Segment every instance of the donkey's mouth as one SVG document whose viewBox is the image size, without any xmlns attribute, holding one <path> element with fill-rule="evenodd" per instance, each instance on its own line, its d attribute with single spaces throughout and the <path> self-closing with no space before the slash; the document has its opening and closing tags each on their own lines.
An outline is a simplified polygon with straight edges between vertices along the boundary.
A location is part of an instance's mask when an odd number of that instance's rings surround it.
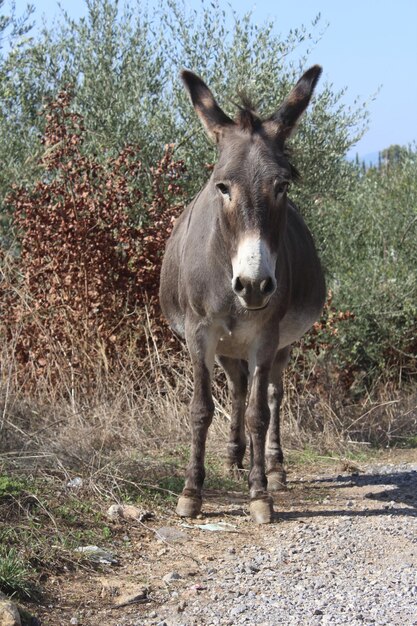
<svg viewBox="0 0 417 626">
<path fill-rule="evenodd" d="M 266 303 L 260 306 L 249 306 L 241 302 L 240 302 L 244 310 L 252 312 L 264 310 L 268 307 L 270 301 L 269 299 Z"/>
</svg>

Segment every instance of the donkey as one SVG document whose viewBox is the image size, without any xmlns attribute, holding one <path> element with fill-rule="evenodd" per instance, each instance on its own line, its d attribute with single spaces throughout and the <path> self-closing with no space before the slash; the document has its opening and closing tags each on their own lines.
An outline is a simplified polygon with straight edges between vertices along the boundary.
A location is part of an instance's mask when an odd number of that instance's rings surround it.
<svg viewBox="0 0 417 626">
<path fill-rule="evenodd" d="M 185 338 L 193 366 L 194 388 L 190 409 L 192 432 L 191 454 L 184 487 L 175 511 L 182 517 L 196 517 L 201 511 L 206 439 L 214 410 L 211 387 L 212 371 L 216 359 L 225 370 L 232 399 L 230 436 L 227 448 L 227 462 L 230 468 L 241 468 L 246 445 L 245 420 L 249 436 L 251 464 L 249 475 L 250 515 L 256 523 L 270 523 L 273 515 L 271 492 L 284 487 L 285 475 L 280 437 L 280 405 L 283 394 L 282 374 L 289 358 L 290 346 L 310 328 L 321 312 L 325 296 L 324 278 L 312 237 L 298 210 L 288 197 L 290 183 L 297 178 L 297 171 L 290 162 L 285 143 L 308 104 L 321 73 L 321 67 L 316 65 L 307 70 L 276 112 L 263 121 L 247 102 L 240 109 L 235 121 L 226 115 L 203 80 L 185 69 L 181 76 L 196 112 L 209 136 L 218 146 L 218 161 L 208 182 L 177 220 L 167 245 L 161 269 L 160 300 L 163 313 L 176 333 Z"/>
</svg>

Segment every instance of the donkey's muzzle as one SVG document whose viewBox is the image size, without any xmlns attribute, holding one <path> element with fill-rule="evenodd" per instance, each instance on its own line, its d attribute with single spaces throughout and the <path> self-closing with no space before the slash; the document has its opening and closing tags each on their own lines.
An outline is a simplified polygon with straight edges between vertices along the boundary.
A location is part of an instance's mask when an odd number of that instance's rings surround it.
<svg viewBox="0 0 417 626">
<path fill-rule="evenodd" d="M 270 276 L 265 277 L 261 280 L 257 279 L 251 279 L 239 276 L 233 278 L 232 285 L 233 290 L 238 297 L 240 302 L 245 308 L 253 310 L 265 308 L 276 289 L 276 281 L 274 277 Z"/>
</svg>

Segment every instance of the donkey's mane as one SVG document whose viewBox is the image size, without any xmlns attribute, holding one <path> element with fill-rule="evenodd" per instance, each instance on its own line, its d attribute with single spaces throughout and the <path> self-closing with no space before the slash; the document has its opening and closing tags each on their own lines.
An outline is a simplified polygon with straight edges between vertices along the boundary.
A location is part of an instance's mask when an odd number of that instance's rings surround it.
<svg viewBox="0 0 417 626">
<path fill-rule="evenodd" d="M 258 130 L 263 123 L 256 110 L 256 106 L 247 93 L 243 92 L 239 92 L 238 95 L 241 103 L 235 103 L 238 109 L 238 112 L 236 122 L 242 129 L 252 132 Z"/>
<path fill-rule="evenodd" d="M 234 102 L 235 106 L 239 109 L 235 121 L 242 130 L 252 132 L 256 132 L 261 128 L 263 121 L 257 111 L 257 106 L 246 92 L 238 92 L 240 102 Z M 287 161 L 291 172 L 291 180 L 295 182 L 299 181 L 301 177 L 299 172 L 292 162 L 292 151 L 290 147 L 286 145 L 281 149 L 281 153 Z"/>
</svg>

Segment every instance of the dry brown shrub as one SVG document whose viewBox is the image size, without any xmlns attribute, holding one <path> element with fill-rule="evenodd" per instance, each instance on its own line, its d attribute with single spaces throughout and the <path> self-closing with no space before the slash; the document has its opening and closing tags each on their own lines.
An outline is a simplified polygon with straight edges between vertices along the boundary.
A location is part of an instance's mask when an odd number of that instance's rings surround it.
<svg viewBox="0 0 417 626">
<path fill-rule="evenodd" d="M 16 372 L 20 383 L 34 387 L 43 379 L 50 385 L 58 384 L 64 379 L 71 380 L 71 387 L 87 379 L 93 384 L 101 367 L 108 369 L 120 364 L 125 354 L 136 350 L 140 354 L 146 353 L 145 308 L 153 321 L 153 331 L 158 337 L 167 333 L 160 318 L 157 297 L 161 255 L 175 217 L 181 209 L 181 178 L 184 173 L 184 162 L 174 159 L 172 146 L 166 146 L 163 156 L 155 166 L 147 169 L 141 163 L 139 146 L 127 146 L 115 157 L 86 155 L 83 148 L 86 133 L 82 117 L 71 110 L 71 94 L 63 92 L 45 107 L 46 128 L 43 140 L 44 150 L 40 160 L 41 176 L 32 187 L 15 187 L 7 198 L 16 238 L 14 251 L 6 258 L 3 252 L 0 297 L 1 314 L 7 342 L 12 345 L 18 365 Z"/>
</svg>

